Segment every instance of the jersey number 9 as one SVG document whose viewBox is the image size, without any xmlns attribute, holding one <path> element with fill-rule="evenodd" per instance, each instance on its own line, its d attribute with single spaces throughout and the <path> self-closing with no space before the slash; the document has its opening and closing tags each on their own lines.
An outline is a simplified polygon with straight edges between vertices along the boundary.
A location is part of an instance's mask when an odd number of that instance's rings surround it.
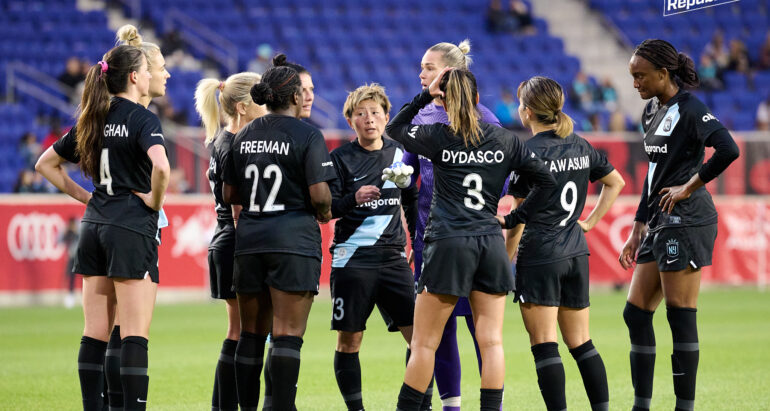
<svg viewBox="0 0 770 411">
<path fill-rule="evenodd" d="M 262 209 L 263 212 L 280 211 L 284 210 L 284 204 L 275 204 L 275 200 L 279 191 L 282 180 L 282 173 L 280 168 L 274 164 L 270 164 L 264 169 L 263 178 L 267 179 L 274 176 L 275 180 L 273 185 Z M 249 211 L 254 212 L 260 212 L 260 206 L 255 203 L 259 178 L 259 168 L 254 164 L 250 164 L 246 167 L 245 174 L 246 179 L 253 178 L 252 189 L 251 188 Z"/>
<path fill-rule="evenodd" d="M 561 205 L 565 211 L 568 211 L 569 215 L 560 222 L 560 226 L 565 226 L 567 222 L 572 216 L 576 208 L 577 202 L 577 188 L 576 184 L 572 181 L 568 181 L 565 185 L 561 193 L 560 199 Z M 567 203 L 568 192 L 572 192 L 571 201 Z"/>
</svg>

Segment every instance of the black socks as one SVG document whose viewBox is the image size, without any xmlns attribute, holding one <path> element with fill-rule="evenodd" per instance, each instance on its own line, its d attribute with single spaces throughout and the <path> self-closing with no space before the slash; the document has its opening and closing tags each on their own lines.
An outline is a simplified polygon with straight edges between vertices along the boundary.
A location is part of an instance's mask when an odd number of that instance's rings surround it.
<svg viewBox="0 0 770 411">
<path fill-rule="evenodd" d="M 334 368 L 336 380 L 344 401 L 349 411 L 354 411 L 363 410 L 363 404 L 361 390 L 361 371 L 358 353 L 346 353 L 335 351 L 334 364 Z"/>
<path fill-rule="evenodd" d="M 101 411 L 104 404 L 103 392 L 104 376 L 104 357 L 107 346 L 107 342 L 84 336 L 82 336 L 78 356 L 78 372 L 81 389 L 83 407 L 84 411 Z"/>
<path fill-rule="evenodd" d="M 420 392 L 404 383 L 403 382 L 398 398 L 397 411 L 417 411 L 421 409 L 423 402 L 424 393 Z"/>
<path fill-rule="evenodd" d="M 227 363 L 229 359 L 225 354 L 225 344 L 229 349 L 233 344 L 225 340 L 217 371 L 220 404 L 223 404 L 223 396 L 227 396 L 225 383 L 233 374 L 226 375 L 229 370 L 234 371 L 235 384 L 237 388 L 236 398 L 242 410 L 257 411 L 260 389 L 260 376 L 263 363 L 264 347 L 266 336 L 245 332 L 241 332 L 239 340 L 234 350 L 234 360 L 232 369 Z M 231 409 L 237 410 L 237 406 Z"/>
<path fill-rule="evenodd" d="M 121 347 L 120 326 L 116 325 L 113 329 L 106 351 L 104 361 L 104 369 L 107 385 L 107 395 L 105 399 L 108 403 L 111 410 L 122 409 L 124 403 L 121 379 L 120 378 L 120 357 Z"/>
<path fill-rule="evenodd" d="M 531 350 L 534 357 L 540 390 L 548 410 L 562 410 L 566 409 L 565 387 L 565 375 L 563 365 L 558 350 L 558 344 L 554 342 L 549 342 L 533 345 Z"/>
<path fill-rule="evenodd" d="M 673 353 L 671 357 L 674 388 L 676 399 L 676 410 L 694 410 L 696 380 L 699 358 L 699 348 L 696 318 L 697 309 L 667 306 L 667 318 L 671 329 L 673 340 Z"/>
<path fill-rule="evenodd" d="M 628 328 L 631 346 L 630 356 L 631 374 L 635 395 L 633 411 L 649 410 L 652 395 L 654 371 L 656 352 L 656 345 L 653 327 L 653 316 L 654 312 L 641 309 L 627 302 L 623 312 L 623 316 Z"/>
<path fill-rule="evenodd" d="M 303 342 L 302 338 L 293 336 L 273 336 L 273 346 L 271 356 L 269 359 L 272 384 L 272 409 L 276 411 L 293 411 L 300 365 L 300 353 Z"/>
<path fill-rule="evenodd" d="M 587 395 L 593 411 L 605 411 L 609 409 L 609 398 L 607 378 L 604 364 L 598 352 L 590 339 L 584 344 L 569 350 L 578 365 Z"/>
<path fill-rule="evenodd" d="M 499 411 L 502 403 L 503 397 L 503 389 L 483 389 L 483 387 L 480 391 L 480 411 Z"/>
<path fill-rule="evenodd" d="M 120 358 L 120 376 L 123 390 L 124 400 L 124 410 L 145 410 L 146 408 L 149 378 L 147 374 L 148 360 L 148 339 L 137 336 L 129 336 L 122 339 Z"/>
<path fill-rule="evenodd" d="M 224 411 L 238 410 L 238 398 L 236 382 L 235 363 L 236 348 L 239 341 L 229 339 L 225 339 L 222 346 L 215 373 L 215 378 L 214 389 L 212 397 L 212 409 Z"/>
</svg>

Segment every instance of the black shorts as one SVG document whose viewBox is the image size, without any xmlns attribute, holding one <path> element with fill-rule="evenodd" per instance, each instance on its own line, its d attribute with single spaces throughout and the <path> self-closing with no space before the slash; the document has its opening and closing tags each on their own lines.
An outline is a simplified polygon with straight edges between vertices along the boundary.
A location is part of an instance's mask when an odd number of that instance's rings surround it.
<svg viewBox="0 0 770 411">
<path fill-rule="evenodd" d="M 714 246 L 717 234 L 717 224 L 692 227 L 676 227 L 664 228 L 652 233 L 648 232 L 641 244 L 637 258 L 638 264 L 656 261 L 660 272 L 681 271 L 688 267 L 698 270 L 702 267 L 711 265 Z"/>
<path fill-rule="evenodd" d="M 321 267 L 321 262 L 318 258 L 288 253 L 256 253 L 235 256 L 233 274 L 233 290 L 240 294 L 257 294 L 265 290 L 269 287 L 286 292 L 311 292 L 318 295 Z"/>
<path fill-rule="evenodd" d="M 472 289 L 487 293 L 506 293 L 514 288 L 513 275 L 502 235 L 498 234 L 475 236 L 451 237 L 427 242 L 423 253 L 424 258 L 421 276 L 418 283 L 417 292 L 421 293 L 425 288 L 429 293 L 468 297 Z"/>
<path fill-rule="evenodd" d="M 413 274 L 405 258 L 401 262 L 374 268 L 352 267 L 332 268 L 330 279 L 331 293 L 333 305 L 331 328 L 339 331 L 358 332 L 366 329 L 366 322 L 376 304 L 390 332 L 398 331 L 400 327 L 413 325 L 414 309 L 414 291 Z"/>
<path fill-rule="evenodd" d="M 233 290 L 233 276 L 234 254 L 234 248 L 228 249 L 209 249 L 208 254 L 208 260 L 210 279 L 211 297 L 217 299 L 236 299 L 236 294 Z"/>
<path fill-rule="evenodd" d="M 516 288 L 514 302 L 529 303 L 547 306 L 555 306 L 581 309 L 589 306 L 589 270 L 588 255 L 582 255 L 546 264 L 524 266 L 517 264 L 516 269 Z"/>
<path fill-rule="evenodd" d="M 158 256 L 158 244 L 155 239 L 131 230 L 113 225 L 83 222 L 73 271 L 82 275 L 105 276 L 112 278 L 141 279 L 149 275 L 153 282 L 159 283 Z"/>
</svg>

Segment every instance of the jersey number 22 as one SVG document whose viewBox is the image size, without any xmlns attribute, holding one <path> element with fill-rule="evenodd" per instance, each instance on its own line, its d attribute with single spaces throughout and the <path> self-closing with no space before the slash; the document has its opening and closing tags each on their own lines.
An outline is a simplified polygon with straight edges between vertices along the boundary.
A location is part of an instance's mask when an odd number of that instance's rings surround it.
<svg viewBox="0 0 770 411">
<path fill-rule="evenodd" d="M 284 204 L 275 204 L 275 200 L 279 191 L 282 181 L 282 173 L 280 168 L 275 164 L 270 164 L 264 169 L 263 178 L 267 179 L 268 178 L 275 177 L 274 183 L 266 200 L 262 209 L 263 212 L 279 211 L 284 211 Z M 252 188 L 250 196 L 250 202 L 249 211 L 256 212 L 260 212 L 260 206 L 255 203 L 259 178 L 259 170 L 256 164 L 249 164 L 245 170 L 245 178 L 253 178 Z"/>
</svg>

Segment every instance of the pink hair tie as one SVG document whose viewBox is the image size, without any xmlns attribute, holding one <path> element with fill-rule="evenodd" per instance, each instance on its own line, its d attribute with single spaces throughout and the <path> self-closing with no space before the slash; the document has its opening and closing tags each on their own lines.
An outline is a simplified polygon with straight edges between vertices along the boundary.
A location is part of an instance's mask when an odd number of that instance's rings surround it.
<svg viewBox="0 0 770 411">
<path fill-rule="evenodd" d="M 99 64 L 101 67 L 101 72 L 103 73 L 107 72 L 108 68 L 108 66 L 107 62 L 103 61 L 100 61 L 96 64 Z"/>
<path fill-rule="evenodd" d="M 225 83 L 224 81 L 220 81 L 219 85 L 218 89 L 219 87 L 220 92 L 223 92 L 225 87 Z"/>
</svg>

